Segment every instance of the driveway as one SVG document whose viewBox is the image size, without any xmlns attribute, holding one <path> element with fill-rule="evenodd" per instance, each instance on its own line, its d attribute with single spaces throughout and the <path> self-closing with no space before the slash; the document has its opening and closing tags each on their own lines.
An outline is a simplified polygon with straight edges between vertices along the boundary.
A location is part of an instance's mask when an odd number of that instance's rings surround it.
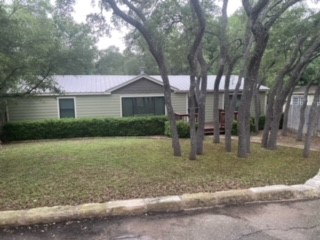
<svg viewBox="0 0 320 240">
<path fill-rule="evenodd" d="M 142 240 L 165 239 L 175 239 L 179 240 L 194 239 L 200 240 L 205 239 L 247 240 L 251 239 L 268 240 L 282 239 L 287 240 L 313 240 L 320 239 L 320 200 L 297 202 L 284 203 L 260 204 L 221 208 L 188 214 L 184 213 L 178 214 L 165 214 L 150 216 L 126 218 L 100 219 L 68 222 L 64 223 L 7 229 L 0 229 L 0 240 L 15 240 L 65 239 L 96 240 L 104 239 L 131 240 L 138 239 Z"/>
</svg>

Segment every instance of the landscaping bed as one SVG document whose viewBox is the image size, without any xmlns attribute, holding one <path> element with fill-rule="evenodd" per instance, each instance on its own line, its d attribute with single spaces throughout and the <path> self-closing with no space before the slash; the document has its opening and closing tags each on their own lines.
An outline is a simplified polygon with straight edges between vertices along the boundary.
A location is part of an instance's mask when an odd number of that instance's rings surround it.
<svg viewBox="0 0 320 240">
<path fill-rule="evenodd" d="M 151 197 L 196 192 L 212 192 L 221 190 L 245 188 L 275 184 L 299 184 L 314 176 L 320 168 L 320 160 L 317 153 L 313 153 L 309 159 L 303 159 L 301 149 L 296 149 L 281 147 L 275 152 L 262 149 L 258 144 L 252 144 L 252 155 L 246 160 L 237 158 L 235 153 L 225 153 L 223 144 L 213 145 L 209 139 L 205 141 L 205 155 L 201 156 L 198 161 L 188 161 L 189 141 L 182 139 L 183 157 L 172 157 L 171 140 L 166 138 L 93 138 L 89 139 L 66 140 L 56 140 L 5 145 L 0 149 L 0 210 L 21 209 L 44 206 L 65 205 L 71 205 L 90 202 L 104 202 L 109 200 L 133 198 Z"/>
</svg>

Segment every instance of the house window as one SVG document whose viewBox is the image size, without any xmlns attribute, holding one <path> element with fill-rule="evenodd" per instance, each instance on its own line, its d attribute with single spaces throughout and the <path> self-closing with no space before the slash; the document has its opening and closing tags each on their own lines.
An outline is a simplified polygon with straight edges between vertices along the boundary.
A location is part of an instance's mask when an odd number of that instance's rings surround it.
<svg viewBox="0 0 320 240">
<path fill-rule="evenodd" d="M 303 96 L 293 96 L 292 99 L 292 105 L 297 105 L 295 106 L 299 105 L 302 105 L 303 104 L 304 98 Z"/>
<path fill-rule="evenodd" d="M 164 97 L 124 97 L 126 98 L 122 98 L 122 113 L 123 117 L 132 116 L 156 115 L 165 115 L 165 108 Z"/>
<path fill-rule="evenodd" d="M 59 110 L 60 118 L 75 118 L 75 108 L 74 99 L 72 98 L 60 98 L 59 101 Z"/>
</svg>

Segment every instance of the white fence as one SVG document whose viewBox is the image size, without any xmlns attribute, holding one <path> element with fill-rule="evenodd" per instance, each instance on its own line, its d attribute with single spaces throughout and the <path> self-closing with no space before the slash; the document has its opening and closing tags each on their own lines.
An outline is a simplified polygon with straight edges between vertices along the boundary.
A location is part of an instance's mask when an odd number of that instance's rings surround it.
<svg viewBox="0 0 320 240">
<path fill-rule="evenodd" d="M 288 121 L 288 129 L 289 129 L 294 132 L 297 132 L 299 126 L 300 118 L 300 111 L 301 105 L 291 105 L 289 110 Z M 305 122 L 303 132 L 306 133 L 306 128 L 308 121 L 309 117 L 309 113 L 311 105 L 306 107 L 305 116 Z M 317 127 L 315 130 L 314 135 L 316 135 L 320 136 L 320 119 L 318 116 L 317 123 Z"/>
</svg>

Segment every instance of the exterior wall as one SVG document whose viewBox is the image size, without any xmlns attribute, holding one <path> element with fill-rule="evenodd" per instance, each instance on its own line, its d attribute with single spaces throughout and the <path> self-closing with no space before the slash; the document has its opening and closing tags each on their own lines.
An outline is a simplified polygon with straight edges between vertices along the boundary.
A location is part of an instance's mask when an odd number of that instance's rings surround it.
<svg viewBox="0 0 320 240">
<path fill-rule="evenodd" d="M 293 132 L 297 132 L 299 126 L 300 118 L 300 110 L 301 106 L 299 105 L 291 105 L 289 110 L 288 121 L 288 129 L 289 129 Z M 306 133 L 306 128 L 308 120 L 309 113 L 311 106 L 310 108 L 310 105 L 306 107 L 305 116 L 305 123 L 304 127 L 303 132 Z M 318 118 L 317 129 L 314 134 L 319 136 L 320 134 L 320 118 Z"/>
<path fill-rule="evenodd" d="M 31 97 L 27 98 L 10 100 L 8 103 L 8 115 L 9 121 L 16 121 L 33 120 L 50 119 L 54 119 L 58 118 L 57 100 L 56 97 Z"/>
<path fill-rule="evenodd" d="M 115 117 L 121 117 L 122 113 L 121 98 L 128 96 L 134 97 L 135 96 L 163 96 L 163 93 L 145 94 L 130 94 L 126 93 L 120 94 L 89 96 L 68 96 L 32 97 L 10 101 L 8 107 L 9 117 L 9 121 L 39 120 L 46 119 L 59 119 L 58 104 L 58 98 L 70 97 L 75 99 L 75 109 L 77 118 L 92 118 Z M 185 114 L 188 112 L 187 107 L 188 104 L 187 93 L 172 93 L 172 100 L 174 111 L 177 113 Z M 206 122 L 213 122 L 213 93 L 208 93 L 206 103 Z M 224 110 L 224 94 L 220 92 L 219 104 L 219 108 Z M 264 93 L 261 97 L 262 112 L 265 112 L 265 100 L 266 96 Z"/>
<path fill-rule="evenodd" d="M 210 92 L 211 93 L 207 93 L 206 104 L 206 114 L 205 121 L 208 122 L 213 122 L 213 104 L 214 94 Z M 223 93 L 219 93 L 219 109 L 224 109 L 224 95 Z"/>
<path fill-rule="evenodd" d="M 120 95 L 113 95 L 105 96 L 101 95 L 103 96 L 77 96 L 76 98 L 76 102 L 77 116 L 78 118 L 107 117 L 121 117 L 120 100 Z"/>
<path fill-rule="evenodd" d="M 59 119 L 58 104 L 58 98 L 70 98 L 67 96 L 60 96 L 44 97 L 33 97 L 21 99 L 10 101 L 8 108 L 9 116 L 9 121 L 39 120 L 46 119 Z M 75 112 L 76 118 L 110 117 L 121 117 L 120 102 L 120 95 L 102 96 L 71 96 L 70 97 L 75 99 Z"/>
<path fill-rule="evenodd" d="M 187 94 L 185 93 L 181 93 L 177 94 L 173 93 L 171 95 L 172 99 L 172 103 L 173 107 L 175 113 L 184 114 L 188 113 L 187 112 L 187 102 L 188 104 Z"/>
<path fill-rule="evenodd" d="M 136 81 L 123 87 L 112 92 L 112 94 L 133 94 L 150 93 L 163 94 L 163 87 L 160 85 L 143 78 L 144 79 L 138 80 Z"/>
<path fill-rule="evenodd" d="M 261 92 L 259 93 L 260 99 L 260 104 L 261 114 L 262 116 L 266 114 L 267 98 L 267 93 L 265 92 Z M 254 98 L 251 104 L 250 113 L 253 118 L 255 114 L 254 100 Z"/>
</svg>

